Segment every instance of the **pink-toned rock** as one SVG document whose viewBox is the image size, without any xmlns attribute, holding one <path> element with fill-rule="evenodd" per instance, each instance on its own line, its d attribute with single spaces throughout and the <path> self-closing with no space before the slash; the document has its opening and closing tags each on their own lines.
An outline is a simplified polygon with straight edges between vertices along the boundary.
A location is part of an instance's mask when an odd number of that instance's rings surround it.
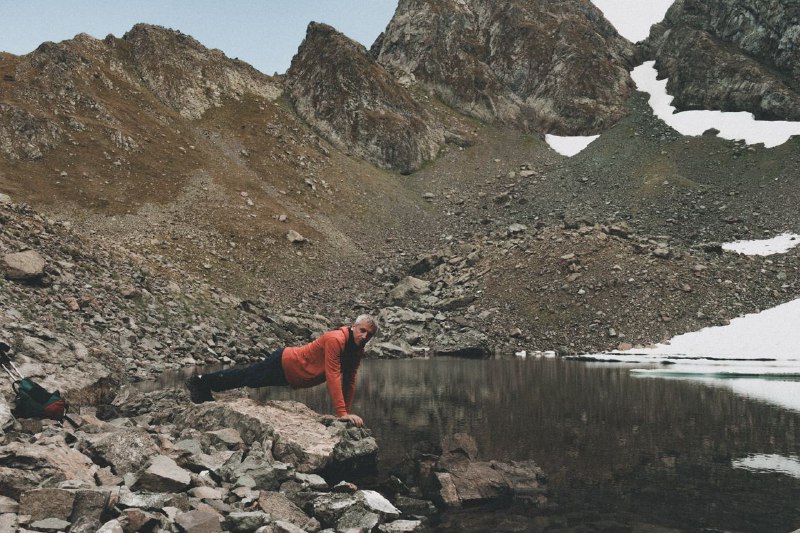
<svg viewBox="0 0 800 533">
<path fill-rule="evenodd" d="M 185 533 L 216 533 L 222 531 L 218 514 L 212 511 L 203 509 L 197 509 L 189 512 L 179 514 L 174 521 L 182 528 Z"/>
<path fill-rule="evenodd" d="M 91 486 L 95 486 L 94 475 L 98 468 L 89 458 L 78 451 L 70 448 L 64 443 L 59 444 L 53 443 L 44 444 L 33 443 L 12 442 L 0 448 L 0 454 L 3 458 L 3 464 L 0 468 L 0 484 L 4 494 L 18 500 L 24 492 L 38 488 L 46 481 L 53 483 L 68 480 L 82 481 Z"/>
<path fill-rule="evenodd" d="M 63 520 L 69 520 L 73 507 L 75 499 L 75 494 L 68 490 L 49 488 L 43 488 L 41 489 L 33 489 L 22 494 L 20 501 L 20 513 L 26 515 L 30 515 L 32 521 L 50 518 L 57 518 Z"/>
</svg>

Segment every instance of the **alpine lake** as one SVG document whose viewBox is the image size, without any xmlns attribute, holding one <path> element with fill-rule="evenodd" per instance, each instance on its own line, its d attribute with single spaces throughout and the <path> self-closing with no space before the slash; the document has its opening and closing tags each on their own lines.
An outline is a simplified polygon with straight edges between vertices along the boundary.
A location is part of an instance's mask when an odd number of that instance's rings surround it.
<svg viewBox="0 0 800 533">
<path fill-rule="evenodd" d="M 443 513 L 437 531 L 740 531 L 789 533 L 800 527 L 800 412 L 738 393 L 707 380 L 683 380 L 636 376 L 628 365 L 539 358 L 478 360 L 434 358 L 399 360 L 365 360 L 360 368 L 353 410 L 363 418 L 380 445 L 380 476 L 388 476 L 418 442 L 437 442 L 448 434 L 467 433 L 477 441 L 479 460 L 517 461 L 534 460 L 546 474 L 550 508 L 537 510 L 516 504 L 470 507 Z M 254 400 L 297 400 L 322 413 L 332 412 L 325 385 L 310 389 L 266 388 L 249 391 Z M 136 387 L 181 387 L 185 374 L 173 373 Z"/>
</svg>

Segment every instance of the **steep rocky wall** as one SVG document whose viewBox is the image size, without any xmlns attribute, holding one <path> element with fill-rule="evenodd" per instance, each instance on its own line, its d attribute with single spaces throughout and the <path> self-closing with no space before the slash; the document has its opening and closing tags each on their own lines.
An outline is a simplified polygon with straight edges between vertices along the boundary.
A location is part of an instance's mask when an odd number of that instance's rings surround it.
<svg viewBox="0 0 800 533">
<path fill-rule="evenodd" d="M 444 131 L 414 99 L 410 93 L 398 83 L 378 64 L 370 58 L 362 46 L 324 24 L 310 23 L 306 36 L 287 73 L 287 91 L 298 114 L 328 140 L 342 149 L 350 151 L 382 168 L 393 169 L 405 173 L 418 169 L 425 160 L 433 159 L 444 142 Z"/>
<path fill-rule="evenodd" d="M 591 3 L 570 1 L 495 2 L 486 0 L 401 0 L 394 17 L 385 31 L 371 49 L 378 61 L 397 76 L 413 78 L 425 88 L 434 92 L 450 106 L 482 120 L 503 122 L 523 129 L 564 134 L 585 134 L 597 132 L 616 122 L 624 113 L 623 104 L 633 87 L 628 72 L 634 53 L 632 45 L 618 34 Z"/>
<path fill-rule="evenodd" d="M 791 0 L 713 0 L 709 1 L 677 0 L 669 10 L 663 22 L 654 26 L 644 46 L 650 58 L 654 58 L 660 75 L 669 78 L 668 91 L 675 97 L 674 104 L 683 109 L 717 109 L 727 111 L 748 111 L 763 119 L 800 120 L 800 4 Z"/>
</svg>

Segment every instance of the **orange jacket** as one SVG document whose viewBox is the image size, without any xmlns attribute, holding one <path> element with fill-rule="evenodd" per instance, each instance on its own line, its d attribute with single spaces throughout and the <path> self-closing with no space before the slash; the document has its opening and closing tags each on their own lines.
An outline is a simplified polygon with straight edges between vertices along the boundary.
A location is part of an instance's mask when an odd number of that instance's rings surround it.
<svg viewBox="0 0 800 533">
<path fill-rule="evenodd" d="M 363 349 L 344 350 L 351 334 L 349 326 L 344 326 L 335 330 L 327 332 L 312 342 L 300 347 L 286 347 L 282 355 L 282 366 L 286 378 L 292 388 L 306 388 L 326 382 L 335 411 L 339 417 L 347 415 L 350 411 L 354 395 L 356 374 L 364 353 Z"/>
</svg>

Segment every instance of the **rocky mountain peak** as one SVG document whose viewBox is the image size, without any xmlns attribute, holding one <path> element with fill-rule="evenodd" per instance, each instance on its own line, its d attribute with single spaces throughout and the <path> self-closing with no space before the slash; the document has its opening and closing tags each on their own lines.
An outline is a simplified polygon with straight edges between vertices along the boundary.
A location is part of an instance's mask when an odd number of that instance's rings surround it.
<svg viewBox="0 0 800 533">
<path fill-rule="evenodd" d="M 717 109 L 725 111 L 748 111 L 763 119 L 800 120 L 800 3 L 789 0 L 724 1 L 677 0 L 668 11 L 663 22 L 653 26 L 644 47 L 651 58 L 655 59 L 660 76 L 669 77 L 668 90 L 675 97 L 674 104 L 682 109 Z"/>
<path fill-rule="evenodd" d="M 425 160 L 433 159 L 444 142 L 444 130 L 414 98 L 410 92 L 401 85 L 379 64 L 370 57 L 364 47 L 329 26 L 312 22 L 287 74 L 287 91 L 297 113 L 330 142 L 379 166 L 405 173 L 418 169 Z"/>
<path fill-rule="evenodd" d="M 634 56 L 633 45 L 621 37 L 590 2 L 559 1 L 495 2 L 488 0 L 401 0 L 390 24 L 373 46 L 372 52 L 379 62 L 396 75 L 412 77 L 423 87 L 435 93 L 448 105 L 482 120 L 506 123 L 523 129 L 564 134 L 584 134 L 597 132 L 616 122 L 624 113 L 623 106 L 633 86 L 628 73 Z"/>
<path fill-rule="evenodd" d="M 146 24 L 137 24 L 122 37 L 129 46 L 131 57 L 142 80 L 163 102 L 179 112 L 185 118 L 198 119 L 209 108 L 219 106 L 224 98 L 238 99 L 245 94 L 252 94 L 274 100 L 281 94 L 281 88 L 272 79 L 240 60 L 232 60 L 219 50 L 206 48 L 193 38 L 180 32 Z"/>
</svg>

